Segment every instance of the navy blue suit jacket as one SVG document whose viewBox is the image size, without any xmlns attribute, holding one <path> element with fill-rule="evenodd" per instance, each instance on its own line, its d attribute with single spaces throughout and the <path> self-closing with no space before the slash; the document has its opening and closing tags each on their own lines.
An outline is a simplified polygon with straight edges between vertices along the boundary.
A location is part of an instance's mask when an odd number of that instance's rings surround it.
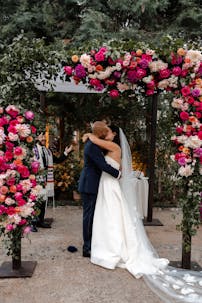
<svg viewBox="0 0 202 303">
<path fill-rule="evenodd" d="M 117 178 L 119 174 L 119 171 L 111 166 L 106 162 L 102 152 L 101 148 L 96 145 L 89 140 L 88 140 L 85 145 L 84 150 L 84 166 L 80 176 L 78 189 L 80 193 L 86 193 L 97 194 L 99 185 L 99 183 L 102 171 L 104 171 L 108 173 L 114 177 Z"/>
</svg>

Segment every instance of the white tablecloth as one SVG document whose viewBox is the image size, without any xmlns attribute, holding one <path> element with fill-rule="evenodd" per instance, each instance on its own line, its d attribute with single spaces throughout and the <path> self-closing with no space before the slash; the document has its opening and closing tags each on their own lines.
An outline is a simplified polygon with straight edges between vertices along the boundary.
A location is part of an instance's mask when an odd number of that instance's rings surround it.
<svg viewBox="0 0 202 303">
<path fill-rule="evenodd" d="M 134 194 L 136 198 L 137 204 L 137 210 L 142 218 L 147 217 L 148 205 L 148 195 L 149 189 L 148 178 L 144 177 L 143 177 L 139 179 L 134 177 L 133 180 L 132 185 L 133 183 Z"/>
</svg>

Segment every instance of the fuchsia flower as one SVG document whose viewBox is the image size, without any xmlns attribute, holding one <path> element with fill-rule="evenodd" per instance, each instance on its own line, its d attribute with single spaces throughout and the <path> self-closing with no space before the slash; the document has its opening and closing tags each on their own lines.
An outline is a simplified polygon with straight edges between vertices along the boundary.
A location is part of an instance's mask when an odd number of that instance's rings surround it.
<svg viewBox="0 0 202 303">
<path fill-rule="evenodd" d="M 6 227 L 7 232 L 8 231 L 12 231 L 14 228 L 12 224 L 7 224 Z"/>
<path fill-rule="evenodd" d="M 34 118 L 34 113 L 31 111 L 26 111 L 24 115 L 25 115 L 25 118 L 29 120 L 33 120 Z"/>
<path fill-rule="evenodd" d="M 193 89 L 192 92 L 191 92 L 193 97 L 199 97 L 200 95 L 200 90 L 198 89 Z"/>
<path fill-rule="evenodd" d="M 73 70 L 71 66 L 65 66 L 64 69 L 65 74 L 69 75 L 67 76 L 72 76 Z"/>
<path fill-rule="evenodd" d="M 15 118 L 19 113 L 19 111 L 14 105 L 10 105 L 6 107 L 6 112 L 11 116 Z"/>
<path fill-rule="evenodd" d="M 160 70 L 160 73 L 159 71 L 160 76 L 162 79 L 167 78 L 169 77 L 171 72 L 170 71 L 169 69 L 163 69 L 165 70 Z"/>
<path fill-rule="evenodd" d="M 172 70 L 173 75 L 178 76 L 180 75 L 182 71 L 180 67 L 178 65 L 176 68 L 175 66 Z"/>
<path fill-rule="evenodd" d="M 31 168 L 33 173 L 36 174 L 38 172 L 40 165 L 41 164 L 37 161 L 35 161 L 31 163 Z"/>
<path fill-rule="evenodd" d="M 181 112 L 180 115 L 181 120 L 183 120 L 184 121 L 189 119 L 189 114 L 186 112 Z"/>
<path fill-rule="evenodd" d="M 119 95 L 119 91 L 114 89 L 113 91 L 112 89 L 109 93 L 111 98 L 117 98 Z"/>
<path fill-rule="evenodd" d="M 189 87 L 188 86 L 184 86 L 181 90 L 181 92 L 183 96 L 187 96 L 190 95 L 191 92 Z"/>
<path fill-rule="evenodd" d="M 78 64 L 75 68 L 75 73 L 76 77 L 80 78 L 81 79 L 86 77 L 86 72 L 84 67 L 80 64 Z"/>
<path fill-rule="evenodd" d="M 14 155 L 19 156 L 23 154 L 23 151 L 21 147 L 19 146 L 15 148 L 14 151 Z"/>
</svg>

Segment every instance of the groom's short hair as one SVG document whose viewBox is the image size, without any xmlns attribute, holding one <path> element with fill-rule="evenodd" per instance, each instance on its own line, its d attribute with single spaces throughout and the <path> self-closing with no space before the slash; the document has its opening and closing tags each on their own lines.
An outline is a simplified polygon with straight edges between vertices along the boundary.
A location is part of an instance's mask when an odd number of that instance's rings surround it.
<svg viewBox="0 0 202 303">
<path fill-rule="evenodd" d="M 108 132 L 108 128 L 106 124 L 107 123 L 105 123 L 102 121 L 95 121 L 92 126 L 92 133 L 98 137 L 98 138 L 105 139 L 106 136 Z"/>
</svg>

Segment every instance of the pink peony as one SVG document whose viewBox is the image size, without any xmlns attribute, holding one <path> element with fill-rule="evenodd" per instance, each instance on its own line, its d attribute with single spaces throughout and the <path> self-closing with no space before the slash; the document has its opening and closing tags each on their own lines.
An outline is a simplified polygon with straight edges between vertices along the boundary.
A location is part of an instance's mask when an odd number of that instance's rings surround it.
<svg viewBox="0 0 202 303">
<path fill-rule="evenodd" d="M 30 226 L 26 226 L 23 231 L 24 236 L 25 235 L 31 232 L 31 227 Z"/>
<path fill-rule="evenodd" d="M 160 77 L 164 79 L 164 78 L 168 78 L 170 75 L 170 70 L 168 69 L 162 69 L 164 70 L 160 70 L 159 75 L 160 73 Z"/>
<path fill-rule="evenodd" d="M 27 220 L 23 218 L 23 220 L 22 218 L 18 225 L 20 225 L 21 226 L 26 224 L 27 222 Z"/>
<path fill-rule="evenodd" d="M 176 76 L 179 76 L 180 75 L 182 71 L 180 67 L 178 65 L 176 68 L 175 66 L 172 70 L 172 74 Z"/>
<path fill-rule="evenodd" d="M 38 170 L 39 170 L 40 164 L 38 161 L 35 161 L 31 163 L 31 168 L 33 173 L 36 174 L 37 174 Z"/>
<path fill-rule="evenodd" d="M 198 134 L 199 139 L 202 140 L 202 131 L 199 131 Z"/>
<path fill-rule="evenodd" d="M 12 224 L 7 224 L 6 227 L 7 232 L 8 231 L 12 231 L 14 228 Z"/>
<path fill-rule="evenodd" d="M 117 98 L 119 95 L 119 91 L 114 89 L 113 91 L 112 89 L 109 93 L 110 97 L 113 98 Z"/>
<path fill-rule="evenodd" d="M 183 120 L 184 121 L 189 119 L 189 114 L 188 113 L 183 111 L 183 112 L 180 113 L 180 117 L 182 121 Z"/>
<path fill-rule="evenodd" d="M 181 90 L 181 92 L 183 96 L 187 96 L 190 95 L 191 92 L 189 87 L 188 86 L 184 86 Z"/>
<path fill-rule="evenodd" d="M 31 111 L 26 111 L 24 115 L 25 115 L 25 118 L 29 120 L 33 120 L 34 118 L 34 113 Z"/>
<path fill-rule="evenodd" d="M 15 148 L 14 151 L 14 155 L 18 156 L 22 155 L 23 151 L 21 147 L 19 146 Z"/>
<path fill-rule="evenodd" d="M 6 107 L 6 112 L 11 116 L 15 118 L 18 114 L 19 112 L 18 107 L 17 109 L 14 105 L 10 105 Z"/>
<path fill-rule="evenodd" d="M 23 195 L 21 192 L 17 192 L 14 194 L 14 198 L 18 201 L 22 199 Z"/>
<path fill-rule="evenodd" d="M 73 70 L 71 66 L 64 66 L 64 70 L 65 74 L 69 75 L 67 76 L 72 76 L 72 74 Z"/>
<path fill-rule="evenodd" d="M 100 51 L 96 53 L 95 56 L 95 60 L 98 62 L 104 61 L 105 59 L 105 52 Z"/>
<path fill-rule="evenodd" d="M 26 166 L 22 165 L 20 166 L 18 166 L 17 170 L 20 174 L 22 178 L 26 178 L 29 177 L 30 174 L 29 170 Z"/>
<path fill-rule="evenodd" d="M 154 94 L 154 89 L 150 89 L 146 90 L 146 95 L 149 96 Z"/>
<path fill-rule="evenodd" d="M 146 76 L 146 70 L 138 68 L 136 74 L 136 76 L 139 80 Z"/>
</svg>

